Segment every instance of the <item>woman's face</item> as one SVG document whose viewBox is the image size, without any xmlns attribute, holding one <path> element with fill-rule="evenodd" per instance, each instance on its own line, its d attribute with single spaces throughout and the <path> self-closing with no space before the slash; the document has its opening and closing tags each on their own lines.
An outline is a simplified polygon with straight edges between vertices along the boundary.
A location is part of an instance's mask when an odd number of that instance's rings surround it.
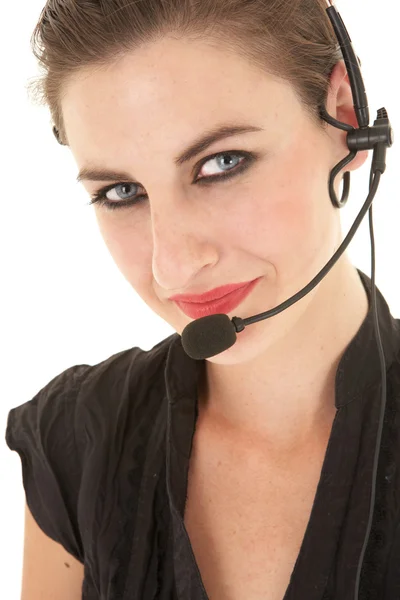
<svg viewBox="0 0 400 600">
<path fill-rule="evenodd" d="M 330 127 L 324 132 L 312 123 L 288 84 L 261 73 L 237 55 L 207 45 L 181 40 L 165 39 L 129 55 L 108 68 L 87 70 L 68 84 L 62 105 L 69 144 L 79 169 L 103 170 L 124 173 L 109 180 L 103 175 L 101 181 L 81 180 L 91 197 L 102 188 L 108 187 L 107 197 L 116 210 L 95 204 L 96 215 L 103 238 L 118 268 L 146 304 L 179 333 L 192 321 L 169 297 L 178 293 L 198 294 L 226 284 L 261 279 L 251 294 L 229 316 L 248 316 L 265 311 L 279 304 L 304 287 L 328 261 L 341 241 L 339 211 L 332 206 L 328 191 L 328 177 L 331 170 L 348 152 L 345 142 L 346 133 Z M 174 159 L 198 138 L 221 124 L 251 126 L 260 130 L 229 137 L 214 143 L 187 162 L 177 166 Z M 280 316 L 280 326 L 301 316 L 317 289 Z M 337 112 L 337 96 L 331 92 L 327 105 L 329 114 L 343 120 L 347 116 Z M 256 339 L 266 328 L 248 328 L 250 337 L 260 347 L 270 342 Z M 342 63 L 338 63 L 333 76 L 338 88 L 346 74 Z M 118 202 L 138 198 L 138 204 L 118 209 Z M 268 319 L 268 327 L 273 339 L 274 319 Z M 212 182 L 211 176 L 232 176 Z"/>
</svg>

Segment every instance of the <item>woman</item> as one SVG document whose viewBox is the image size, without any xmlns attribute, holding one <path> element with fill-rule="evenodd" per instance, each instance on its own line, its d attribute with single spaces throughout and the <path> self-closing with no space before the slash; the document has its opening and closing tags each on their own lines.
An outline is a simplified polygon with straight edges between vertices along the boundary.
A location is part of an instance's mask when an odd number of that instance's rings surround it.
<svg viewBox="0 0 400 600">
<path fill-rule="evenodd" d="M 195 361 L 184 354 L 180 335 L 187 324 L 207 311 L 198 296 L 215 289 L 212 299 L 222 297 L 228 284 L 242 288 L 251 281 L 246 295 L 232 295 L 223 312 L 244 317 L 271 309 L 304 287 L 325 265 L 342 241 L 340 214 L 330 201 L 327 180 L 332 168 L 347 154 L 346 133 L 327 125 L 318 115 L 322 103 L 333 118 L 357 126 L 348 76 L 323 1 L 162 0 L 83 2 L 54 0 L 47 3 L 36 29 L 34 51 L 47 72 L 35 87 L 50 108 L 59 141 L 69 147 L 80 170 L 79 177 L 93 201 L 101 233 L 118 268 L 143 300 L 178 332 L 146 352 L 136 346 L 94 366 L 78 364 L 57 376 L 31 401 L 10 411 L 6 443 L 23 457 L 28 529 L 40 537 L 46 555 L 25 538 L 24 589 L 46 589 L 47 597 L 119 599 L 319 600 L 352 598 L 369 509 L 372 467 L 378 422 L 381 375 L 370 307 L 371 281 L 343 255 L 313 292 L 278 315 L 246 329 L 232 348 L 205 361 Z M 388 395 L 374 521 L 361 579 L 361 597 L 400 598 L 400 558 L 397 412 L 400 400 L 400 328 L 379 291 L 378 307 L 388 380 Z M 358 170 L 368 157 L 363 151 L 345 169 Z M 73 574 L 67 577 L 63 563 L 73 564 Z"/>
</svg>

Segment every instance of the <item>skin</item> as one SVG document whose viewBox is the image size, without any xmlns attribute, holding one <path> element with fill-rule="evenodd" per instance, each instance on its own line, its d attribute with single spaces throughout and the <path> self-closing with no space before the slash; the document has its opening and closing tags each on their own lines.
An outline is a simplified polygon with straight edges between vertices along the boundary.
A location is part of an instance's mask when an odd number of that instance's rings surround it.
<svg viewBox="0 0 400 600">
<path fill-rule="evenodd" d="M 96 216 L 102 236 L 119 270 L 147 305 L 180 334 L 191 320 L 168 297 L 178 293 L 199 293 L 227 284 L 263 277 L 250 296 L 228 316 L 246 317 L 271 309 L 301 290 L 323 268 L 343 239 L 339 212 L 330 201 L 327 182 L 331 169 L 347 154 L 346 133 L 328 125 L 323 131 L 313 124 L 288 83 L 258 71 L 238 55 L 200 42 L 164 38 L 126 56 L 105 68 L 82 71 L 65 84 L 62 107 L 70 148 L 79 169 L 90 164 L 128 172 L 139 187 L 109 192 L 112 201 L 145 193 L 149 197 L 136 206 L 111 212 L 95 205 Z M 368 314 L 368 298 L 356 271 L 345 253 L 318 286 L 301 300 L 274 317 L 245 328 L 232 348 L 206 361 L 205 377 L 199 389 L 199 409 L 216 428 L 239 438 L 257 440 L 275 449 L 290 451 L 306 446 L 311 437 L 329 431 L 334 415 L 334 381 L 339 359 Z M 214 153 L 234 150 L 260 153 L 260 158 L 248 170 L 224 183 L 215 183 L 210 186 L 193 185 L 195 164 Z M 246 122 L 264 128 L 263 132 L 250 133 L 219 141 L 181 168 L 172 159 L 207 129 L 226 121 Z M 357 127 L 351 90 L 344 62 L 338 62 L 332 74 L 327 110 L 331 116 Z M 211 159 L 196 176 L 205 177 L 224 173 L 221 163 Z M 90 196 L 104 186 L 128 182 L 117 180 L 113 182 L 82 182 Z M 361 151 L 345 170 L 354 171 L 364 163 L 369 153 Z M 341 192 L 340 176 L 336 181 L 336 194 Z"/>
</svg>

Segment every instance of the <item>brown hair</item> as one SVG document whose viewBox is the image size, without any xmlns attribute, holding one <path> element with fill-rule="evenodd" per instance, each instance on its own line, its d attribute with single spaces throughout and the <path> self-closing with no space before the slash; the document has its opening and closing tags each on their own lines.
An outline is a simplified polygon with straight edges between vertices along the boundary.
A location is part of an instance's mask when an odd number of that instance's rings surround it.
<svg viewBox="0 0 400 600">
<path fill-rule="evenodd" d="M 48 106 L 55 126 L 63 143 L 68 144 L 61 108 L 62 95 L 69 78 L 85 69 L 101 68 L 144 45 L 168 36 L 203 41 L 239 54 L 261 71 L 289 82 L 306 111 L 317 125 L 326 126 L 319 113 L 319 107 L 324 106 L 330 85 L 330 76 L 334 67 L 343 57 L 337 39 L 326 11 L 326 0 L 47 0 L 31 38 L 32 51 L 39 62 L 41 74 L 28 84 L 28 92 L 35 103 Z"/>
</svg>

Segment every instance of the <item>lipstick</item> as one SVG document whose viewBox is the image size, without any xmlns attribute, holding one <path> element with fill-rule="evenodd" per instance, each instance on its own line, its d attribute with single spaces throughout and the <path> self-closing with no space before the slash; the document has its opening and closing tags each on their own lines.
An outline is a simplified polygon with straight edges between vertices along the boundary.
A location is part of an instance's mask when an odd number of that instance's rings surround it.
<svg viewBox="0 0 400 600">
<path fill-rule="evenodd" d="M 187 302 L 180 300 L 174 300 L 177 305 L 185 314 L 191 318 L 196 319 L 214 314 L 227 314 L 235 309 L 249 295 L 261 279 L 259 278 L 227 294 L 220 298 L 207 302 Z"/>
</svg>

